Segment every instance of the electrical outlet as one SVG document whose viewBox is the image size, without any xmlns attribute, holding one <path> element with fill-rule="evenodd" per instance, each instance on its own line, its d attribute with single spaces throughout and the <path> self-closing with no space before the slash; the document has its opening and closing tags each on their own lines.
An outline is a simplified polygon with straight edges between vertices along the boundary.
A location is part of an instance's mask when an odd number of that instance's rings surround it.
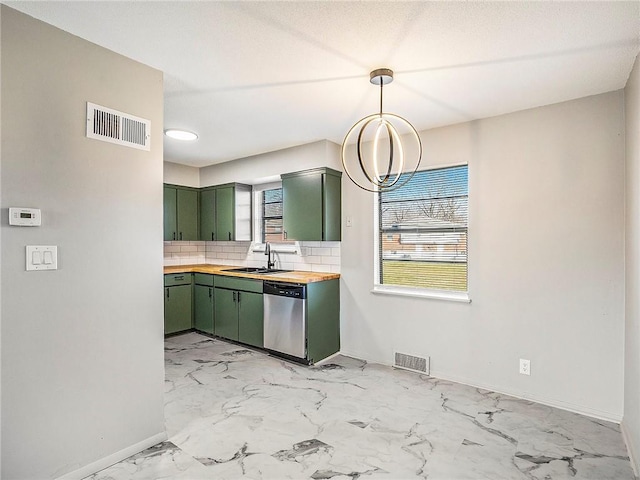
<svg viewBox="0 0 640 480">
<path fill-rule="evenodd" d="M 519 369 L 519 373 L 525 375 L 529 375 L 531 374 L 530 367 L 530 360 L 526 359 L 520 359 L 519 364 L 520 365 Z"/>
</svg>

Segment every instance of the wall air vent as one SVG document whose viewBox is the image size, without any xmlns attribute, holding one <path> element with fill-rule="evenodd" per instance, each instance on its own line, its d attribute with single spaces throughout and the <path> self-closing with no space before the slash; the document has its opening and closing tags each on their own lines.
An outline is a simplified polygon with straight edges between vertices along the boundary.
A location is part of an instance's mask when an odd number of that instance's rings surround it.
<svg viewBox="0 0 640 480">
<path fill-rule="evenodd" d="M 420 357 L 397 352 L 395 353 L 394 367 L 408 370 L 424 374 L 429 375 L 430 371 L 430 357 Z"/>
<path fill-rule="evenodd" d="M 86 137 L 95 139 L 143 150 L 150 151 L 150 133 L 151 121 L 101 106 L 93 103 L 87 102 L 87 124 Z"/>
</svg>

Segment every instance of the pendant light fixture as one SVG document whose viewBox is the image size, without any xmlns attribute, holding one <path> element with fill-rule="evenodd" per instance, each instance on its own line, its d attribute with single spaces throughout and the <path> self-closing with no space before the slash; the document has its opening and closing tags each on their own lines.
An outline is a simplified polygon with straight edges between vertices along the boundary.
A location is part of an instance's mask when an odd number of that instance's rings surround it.
<svg viewBox="0 0 640 480">
<path fill-rule="evenodd" d="M 397 115 L 383 112 L 383 86 L 393 81 L 393 70 L 382 68 L 370 72 L 370 83 L 380 86 L 380 108 L 378 113 L 364 117 L 351 127 L 344 139 L 341 150 L 341 157 L 344 170 L 353 183 L 362 189 L 371 192 L 390 191 L 402 187 L 413 177 L 419 166 L 422 155 L 422 144 L 416 129 L 405 119 Z"/>
</svg>

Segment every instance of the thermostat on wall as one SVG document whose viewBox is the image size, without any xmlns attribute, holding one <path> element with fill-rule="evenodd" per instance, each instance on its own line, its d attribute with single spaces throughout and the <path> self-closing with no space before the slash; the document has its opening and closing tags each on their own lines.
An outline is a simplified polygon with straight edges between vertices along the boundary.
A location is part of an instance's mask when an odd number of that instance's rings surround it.
<svg viewBox="0 0 640 480">
<path fill-rule="evenodd" d="M 11 207 L 9 210 L 9 225 L 22 226 L 41 226 L 41 213 L 40 209 L 31 208 L 27 208 Z"/>
</svg>

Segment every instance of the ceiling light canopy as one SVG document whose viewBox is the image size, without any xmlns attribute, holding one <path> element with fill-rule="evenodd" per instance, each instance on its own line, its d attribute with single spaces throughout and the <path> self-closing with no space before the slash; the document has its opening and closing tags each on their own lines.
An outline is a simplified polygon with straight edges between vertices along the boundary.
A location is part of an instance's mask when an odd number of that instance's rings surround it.
<svg viewBox="0 0 640 480">
<path fill-rule="evenodd" d="M 380 86 L 380 112 L 360 119 L 348 132 L 344 139 L 341 150 L 342 165 L 351 181 L 364 190 L 374 192 L 395 190 L 408 182 L 418 169 L 422 154 L 422 145 L 417 130 L 405 119 L 397 115 L 383 112 L 382 102 L 383 98 L 383 86 L 393 81 L 393 70 L 382 68 L 370 72 L 370 83 Z"/>
<path fill-rule="evenodd" d="M 176 129 L 165 129 L 165 135 L 171 138 L 184 141 L 193 141 L 197 139 L 198 135 L 192 132 L 184 130 Z"/>
</svg>

